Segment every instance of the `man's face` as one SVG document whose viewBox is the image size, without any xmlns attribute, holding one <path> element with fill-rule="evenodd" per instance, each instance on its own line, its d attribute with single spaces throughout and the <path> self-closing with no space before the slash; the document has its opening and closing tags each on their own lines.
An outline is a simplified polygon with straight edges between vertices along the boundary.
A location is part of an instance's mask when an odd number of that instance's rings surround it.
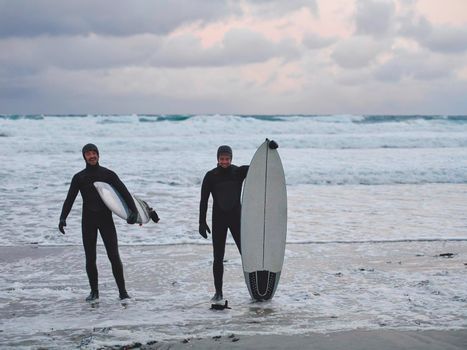
<svg viewBox="0 0 467 350">
<path fill-rule="evenodd" d="M 231 164 L 231 160 L 232 160 L 229 154 L 221 154 L 218 159 L 218 163 L 222 168 L 226 168 L 230 166 Z"/>
<path fill-rule="evenodd" d="M 84 154 L 86 162 L 87 163 L 91 165 L 95 165 L 98 163 L 99 157 L 98 153 L 96 151 L 92 150 L 88 151 L 87 150 Z"/>
</svg>

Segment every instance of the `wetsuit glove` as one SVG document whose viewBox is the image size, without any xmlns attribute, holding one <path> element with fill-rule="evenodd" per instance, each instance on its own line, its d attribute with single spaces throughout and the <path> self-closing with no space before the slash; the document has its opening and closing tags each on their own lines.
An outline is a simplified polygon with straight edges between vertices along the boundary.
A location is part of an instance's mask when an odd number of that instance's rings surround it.
<svg viewBox="0 0 467 350">
<path fill-rule="evenodd" d="M 199 228 L 199 233 L 203 238 L 207 239 L 207 235 L 206 230 L 209 233 L 211 233 L 209 226 L 208 227 L 207 223 L 200 223 Z"/>
<path fill-rule="evenodd" d="M 58 226 L 59 230 L 62 234 L 66 234 L 65 233 L 64 227 L 66 226 L 66 221 L 62 219 L 62 220 L 59 221 L 59 225 Z"/>
<path fill-rule="evenodd" d="M 270 140 L 268 144 L 269 148 L 272 149 L 277 149 L 278 147 L 277 141 L 276 143 L 274 140 Z"/>
<path fill-rule="evenodd" d="M 137 220 L 138 214 L 134 212 L 130 212 L 129 216 L 128 214 L 127 223 L 130 224 L 135 224 Z"/>
<path fill-rule="evenodd" d="M 156 223 L 157 223 L 161 220 L 160 219 L 156 211 L 151 208 L 150 207 L 149 217 Z"/>
</svg>

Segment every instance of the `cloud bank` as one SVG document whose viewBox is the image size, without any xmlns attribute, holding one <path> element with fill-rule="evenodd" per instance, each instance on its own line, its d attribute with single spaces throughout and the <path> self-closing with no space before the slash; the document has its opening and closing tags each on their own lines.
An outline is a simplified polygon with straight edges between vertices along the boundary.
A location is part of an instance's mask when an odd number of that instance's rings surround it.
<svg viewBox="0 0 467 350">
<path fill-rule="evenodd" d="M 460 0 L 446 0 L 442 4 L 437 2 L 392 0 L 316 1 L 221 0 L 109 1 L 32 0 L 14 1 L 0 0 L 0 113 L 259 113 L 315 114 L 322 113 L 466 114 L 467 83 L 467 2 Z"/>
</svg>

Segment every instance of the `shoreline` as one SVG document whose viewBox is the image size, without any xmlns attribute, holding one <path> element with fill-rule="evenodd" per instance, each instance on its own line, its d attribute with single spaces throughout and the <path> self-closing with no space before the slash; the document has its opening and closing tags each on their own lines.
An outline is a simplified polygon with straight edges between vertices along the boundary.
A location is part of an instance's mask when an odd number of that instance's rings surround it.
<svg viewBox="0 0 467 350">
<path fill-rule="evenodd" d="M 461 237 L 455 237 L 451 238 L 415 238 L 387 240 L 383 240 L 379 239 L 375 240 L 340 240 L 295 241 L 287 242 L 285 246 L 294 245 L 305 245 L 350 244 L 380 244 L 403 243 L 412 243 L 461 242 L 467 242 L 467 238 Z M 51 244 L 45 244 L 34 242 L 28 243 L 27 242 L 20 244 L 14 244 L 8 245 L 4 244 L 0 244 L 0 249 L 15 248 L 19 249 L 38 248 L 54 248 L 81 247 L 83 243 Z M 182 246 L 186 246 L 190 245 L 197 246 L 210 246 L 213 244 L 209 241 L 201 241 L 199 242 L 188 242 L 166 243 L 119 243 L 119 247 L 159 247 Z M 231 246 L 235 246 L 235 242 L 227 240 L 226 245 Z M 98 240 L 97 245 L 99 246 L 103 246 L 102 242 Z"/>
</svg>

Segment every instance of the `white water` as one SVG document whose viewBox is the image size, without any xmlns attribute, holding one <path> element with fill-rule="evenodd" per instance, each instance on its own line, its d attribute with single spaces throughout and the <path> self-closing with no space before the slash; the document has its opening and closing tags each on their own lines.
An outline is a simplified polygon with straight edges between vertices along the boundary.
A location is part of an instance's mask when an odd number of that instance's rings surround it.
<svg viewBox="0 0 467 350">
<path fill-rule="evenodd" d="M 92 142 L 100 146 L 101 164 L 115 171 L 129 188 L 156 208 L 161 218 L 160 224 L 141 227 L 129 226 L 117 218 L 120 244 L 158 244 L 201 243 L 197 233 L 197 222 L 200 184 L 205 173 L 216 165 L 215 153 L 219 144 L 230 144 L 234 150 L 234 164 L 248 164 L 258 145 L 267 137 L 277 140 L 285 170 L 289 197 L 289 223 L 288 242 L 385 240 L 466 238 L 467 146 L 467 117 L 364 117 L 360 116 L 286 117 L 194 116 L 190 117 L 132 116 L 34 116 L 24 117 L 4 116 L 0 121 L 0 161 L 2 165 L 0 169 L 0 245 L 32 244 L 53 245 L 80 244 L 80 218 L 81 200 L 79 196 L 69 217 L 66 237 L 58 234 L 56 228 L 60 211 L 73 175 L 84 167 L 80 149 L 85 143 Z"/>
</svg>

